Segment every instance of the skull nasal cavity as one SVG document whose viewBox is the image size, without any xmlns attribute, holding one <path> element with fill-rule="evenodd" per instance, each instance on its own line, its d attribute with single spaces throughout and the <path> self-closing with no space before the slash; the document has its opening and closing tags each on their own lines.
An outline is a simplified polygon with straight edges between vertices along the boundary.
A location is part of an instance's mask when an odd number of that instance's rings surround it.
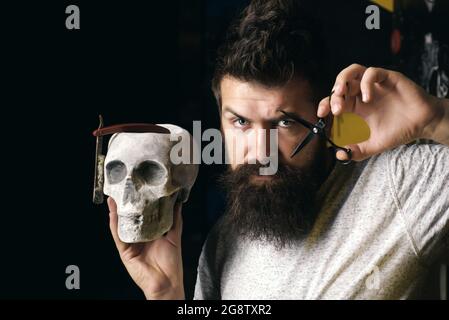
<svg viewBox="0 0 449 320">
<path fill-rule="evenodd" d="M 134 170 L 132 175 L 132 179 L 135 185 L 136 185 L 136 189 L 140 189 L 143 184 L 146 184 L 154 186 L 159 185 L 165 183 L 167 175 L 165 168 L 158 163 L 153 161 L 144 161 L 137 166 Z"/>
</svg>

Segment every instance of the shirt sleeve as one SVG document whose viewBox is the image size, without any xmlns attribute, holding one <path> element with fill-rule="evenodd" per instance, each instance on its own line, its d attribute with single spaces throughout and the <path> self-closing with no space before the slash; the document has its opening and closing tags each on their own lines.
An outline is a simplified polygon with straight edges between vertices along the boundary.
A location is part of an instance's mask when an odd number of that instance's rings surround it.
<svg viewBox="0 0 449 320">
<path fill-rule="evenodd" d="M 417 145 L 402 146 L 390 152 L 389 165 L 389 175 L 395 200 L 416 254 L 427 264 L 438 258 L 448 249 L 449 227 L 449 147 L 437 144 L 419 144 Z"/>
</svg>

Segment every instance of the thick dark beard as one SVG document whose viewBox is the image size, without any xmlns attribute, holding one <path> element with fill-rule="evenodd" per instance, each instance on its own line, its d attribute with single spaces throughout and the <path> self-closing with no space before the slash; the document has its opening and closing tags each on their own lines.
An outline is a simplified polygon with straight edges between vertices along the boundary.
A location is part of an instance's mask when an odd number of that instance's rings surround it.
<svg viewBox="0 0 449 320">
<path fill-rule="evenodd" d="M 260 164 L 244 164 L 233 170 L 229 170 L 220 177 L 220 181 L 226 190 L 228 199 L 226 212 L 223 221 L 224 228 L 230 228 L 240 236 L 250 240 L 264 240 L 269 242 L 279 249 L 292 244 L 306 235 L 313 225 L 316 215 L 316 206 L 315 197 L 323 176 L 322 169 L 314 168 L 305 169 L 279 164 L 278 170 L 271 180 L 258 183 L 251 182 L 251 177 L 259 175 Z"/>
</svg>

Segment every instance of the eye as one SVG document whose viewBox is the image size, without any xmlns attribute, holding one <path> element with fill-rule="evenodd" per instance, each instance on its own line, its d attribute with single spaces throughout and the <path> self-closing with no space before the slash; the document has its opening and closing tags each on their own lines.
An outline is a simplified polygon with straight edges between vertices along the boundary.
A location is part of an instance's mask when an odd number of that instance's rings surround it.
<svg viewBox="0 0 449 320">
<path fill-rule="evenodd" d="M 284 128 L 288 128 L 292 126 L 295 122 L 296 121 L 285 119 L 278 121 L 278 126 Z"/>
<path fill-rule="evenodd" d="M 126 177 L 127 173 L 126 165 L 121 161 L 119 160 L 115 160 L 110 162 L 106 165 L 106 175 L 108 180 L 110 184 L 114 184 L 118 183 L 124 179 Z"/>
<path fill-rule="evenodd" d="M 141 163 L 134 169 L 133 173 L 132 178 L 137 185 L 139 185 L 139 183 L 146 184 L 154 186 L 160 185 L 166 181 L 167 173 L 164 167 L 157 162 L 148 160 Z"/>
<path fill-rule="evenodd" d="M 241 128 L 245 127 L 249 125 L 249 123 L 246 119 L 240 118 L 236 118 L 238 119 L 233 120 L 233 122 L 236 127 L 240 127 Z"/>
</svg>

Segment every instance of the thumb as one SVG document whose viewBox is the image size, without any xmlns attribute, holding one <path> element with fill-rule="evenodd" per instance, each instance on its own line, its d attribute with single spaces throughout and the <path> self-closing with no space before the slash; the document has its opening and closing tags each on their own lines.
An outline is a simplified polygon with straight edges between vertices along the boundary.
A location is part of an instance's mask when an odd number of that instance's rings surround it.
<svg viewBox="0 0 449 320">
<path fill-rule="evenodd" d="M 173 218 L 173 223 L 172 227 L 165 236 L 167 240 L 168 240 L 175 246 L 180 248 L 181 246 L 182 228 L 183 223 L 182 218 L 182 202 L 177 202 L 174 207 Z"/>
<path fill-rule="evenodd" d="M 117 207 L 115 202 L 112 197 L 108 197 L 107 202 L 110 211 L 109 215 L 110 219 L 110 223 L 109 223 L 111 234 L 118 250 L 121 255 L 125 250 L 129 246 L 123 242 L 119 239 L 117 228 L 118 228 L 118 224 Z"/>
<path fill-rule="evenodd" d="M 349 148 L 351 151 L 352 156 L 352 160 L 357 161 L 361 161 L 366 159 L 376 154 L 381 152 L 382 151 L 377 149 L 375 145 L 372 141 L 368 139 L 368 140 L 356 144 L 352 144 L 345 146 L 345 148 Z M 337 158 L 340 160 L 347 160 L 348 157 L 344 151 L 339 150 L 337 153 Z"/>
<path fill-rule="evenodd" d="M 110 213 L 111 212 L 117 213 L 117 207 L 116 203 L 113 198 L 109 197 L 108 196 L 107 203 Z"/>
</svg>

